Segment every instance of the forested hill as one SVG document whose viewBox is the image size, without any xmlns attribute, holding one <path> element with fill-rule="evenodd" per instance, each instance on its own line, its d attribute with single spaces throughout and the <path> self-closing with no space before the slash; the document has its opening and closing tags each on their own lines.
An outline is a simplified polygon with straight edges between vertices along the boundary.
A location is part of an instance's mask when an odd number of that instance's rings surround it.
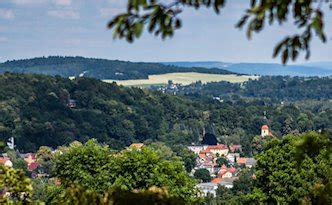
<svg viewBox="0 0 332 205">
<path fill-rule="evenodd" d="M 242 83 L 214 82 L 208 83 L 204 85 L 198 82 L 187 86 L 183 86 L 179 88 L 178 93 L 179 94 L 201 98 L 221 97 L 222 99 L 226 99 L 231 96 L 234 95 L 247 98 L 257 98 L 261 99 L 264 98 L 276 101 L 285 101 L 290 102 L 313 99 L 316 100 L 332 100 L 332 77 L 298 77 L 276 76 L 263 76 L 256 80 L 252 80 Z"/>
<path fill-rule="evenodd" d="M 73 81 L 66 78 L 32 74 L 15 74 L 5 73 L 0 76 L 0 141 L 13 136 L 18 149 L 25 152 L 34 151 L 43 145 L 55 147 L 69 143 L 74 140 L 85 141 L 91 138 L 95 138 L 100 142 L 108 144 L 113 148 L 122 148 L 133 142 L 142 142 L 148 140 L 162 141 L 171 144 L 183 144 L 200 143 L 204 133 L 213 133 L 220 143 L 235 144 L 242 143 L 246 148 L 246 152 L 250 154 L 250 144 L 254 136 L 260 133 L 260 127 L 264 124 L 269 124 L 273 132 L 277 137 L 292 132 L 305 132 L 309 130 L 332 130 L 332 102 L 326 101 L 315 101 L 309 100 L 301 103 L 284 105 L 267 103 L 263 100 L 247 101 L 240 99 L 236 101 L 225 101 L 221 103 L 195 102 L 183 97 L 170 95 L 136 88 L 128 88 L 90 78 L 77 78 Z M 264 110 L 269 119 L 264 119 Z"/>
<path fill-rule="evenodd" d="M 195 67 L 182 67 L 159 64 L 160 63 L 139 63 L 124 61 L 88 58 L 80 57 L 64 57 L 54 56 L 52 57 L 43 57 L 30 59 L 9 61 L 0 64 L 0 73 L 8 72 L 21 73 L 30 73 L 52 75 L 52 76 L 59 75 L 63 77 L 78 76 L 82 74 L 87 77 L 91 77 L 99 79 L 113 79 L 117 80 L 136 79 L 144 79 L 148 78 L 148 75 L 155 74 L 161 74 L 179 72 L 196 72 L 203 73 L 226 74 L 232 74 L 233 72 L 215 68 L 210 69 Z"/>
</svg>

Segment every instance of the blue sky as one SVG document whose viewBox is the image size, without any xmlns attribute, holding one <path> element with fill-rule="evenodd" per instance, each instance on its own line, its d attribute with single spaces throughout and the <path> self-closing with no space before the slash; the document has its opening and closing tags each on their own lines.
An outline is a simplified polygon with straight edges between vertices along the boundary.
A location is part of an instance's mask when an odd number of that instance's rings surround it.
<svg viewBox="0 0 332 205">
<path fill-rule="evenodd" d="M 295 29 L 292 24 L 281 26 L 266 27 L 263 32 L 254 36 L 249 42 L 245 35 L 245 31 L 238 30 L 234 26 L 249 5 L 249 1 L 227 1 L 227 7 L 222 10 L 220 15 L 215 15 L 212 10 L 202 9 L 198 11 L 187 9 L 181 15 L 183 19 L 183 26 L 172 39 L 162 40 L 146 33 L 137 41 L 132 44 L 128 43 L 123 40 L 114 40 L 111 31 L 106 29 L 107 22 L 115 15 L 124 10 L 126 0 L 0 0 L 0 61 L 54 55 L 79 56 L 136 61 L 205 61 L 214 60 L 228 62 L 280 62 L 280 59 L 271 58 L 274 45 L 286 35 L 294 33 Z M 328 37 L 328 42 L 324 44 L 315 39 L 312 45 L 312 55 L 310 61 L 332 61 L 332 14 L 331 10 L 326 9 L 325 15 L 326 25 L 325 30 Z M 305 62 L 302 55 L 297 63 Z"/>
</svg>

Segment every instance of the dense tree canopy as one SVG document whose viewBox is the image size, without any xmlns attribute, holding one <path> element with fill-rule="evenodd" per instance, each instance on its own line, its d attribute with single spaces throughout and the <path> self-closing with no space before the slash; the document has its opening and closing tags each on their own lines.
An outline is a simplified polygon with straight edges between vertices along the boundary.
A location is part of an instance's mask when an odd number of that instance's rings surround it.
<svg viewBox="0 0 332 205">
<path fill-rule="evenodd" d="M 326 148 L 322 147 L 319 149 L 317 155 L 312 155 L 305 154 L 300 162 L 297 159 L 297 147 L 302 138 L 306 138 L 306 136 L 312 136 L 322 142 L 329 140 L 327 136 L 315 134 L 316 133 L 309 133 L 305 135 L 297 137 L 293 136 L 288 136 L 280 140 L 275 140 L 269 143 L 262 154 L 257 156 L 256 177 L 257 177 L 255 187 L 257 188 L 251 196 L 252 196 L 256 193 L 261 193 L 260 201 L 268 203 L 279 203 L 296 204 L 306 202 L 316 204 L 330 204 L 332 201 L 332 197 L 330 192 L 331 188 L 332 173 L 331 166 L 332 168 L 331 153 Z"/>
<path fill-rule="evenodd" d="M 53 76 L 58 75 L 64 77 L 77 77 L 82 76 L 100 79 L 125 80 L 128 79 L 147 79 L 148 75 L 157 74 L 161 74 L 177 72 L 196 72 L 203 73 L 226 74 L 232 74 L 232 72 L 226 70 L 214 68 L 214 69 L 201 68 L 197 67 L 190 68 L 166 65 L 158 63 L 139 63 L 124 61 L 77 57 L 49 56 L 51 57 L 43 57 L 28 59 L 8 61 L 0 64 L 0 73 L 8 72 L 21 73 L 29 73 L 51 75 Z"/>
<path fill-rule="evenodd" d="M 55 174 L 61 181 L 66 188 L 72 185 L 76 185 L 102 193 L 112 188 L 118 188 L 122 190 L 148 190 L 153 187 L 165 188 L 171 197 L 177 197 L 187 201 L 193 200 L 196 193 L 195 185 L 195 181 L 189 177 L 185 170 L 182 162 L 176 159 L 172 160 L 167 160 L 163 158 L 156 152 L 149 148 L 127 150 L 117 153 L 111 153 L 109 148 L 100 146 L 95 142 L 90 140 L 85 145 L 77 145 L 69 147 L 63 154 L 59 154 L 56 159 Z"/>
<path fill-rule="evenodd" d="M 244 144 L 244 153 L 250 155 L 251 149 L 250 145 L 253 137 L 260 133 L 260 127 L 264 124 L 269 124 L 274 135 L 279 136 L 293 132 L 299 133 L 311 130 L 332 130 L 332 116 L 331 103 L 327 100 L 330 96 L 330 80 L 326 78 L 319 78 L 307 81 L 285 77 L 265 78 L 255 81 L 246 83 L 246 88 L 241 88 L 238 97 L 233 96 L 225 91 L 224 102 L 213 100 L 211 95 L 205 92 L 204 86 L 196 90 L 193 95 L 178 96 L 134 88 L 127 88 L 87 78 L 78 78 L 73 80 L 57 77 L 23 74 L 11 74 L 7 73 L 0 76 L 0 140 L 7 141 L 9 137 L 14 137 L 18 149 L 25 152 L 32 151 L 37 151 L 40 146 L 49 146 L 54 148 L 76 140 L 84 142 L 91 138 L 96 138 L 100 142 L 108 144 L 114 149 L 120 149 L 134 142 L 155 141 L 161 141 L 169 145 L 181 144 L 186 145 L 194 143 L 200 144 L 205 133 L 213 133 L 217 139 L 213 143 Z M 271 94 L 280 87 L 276 79 L 296 85 L 289 89 L 285 86 L 285 91 L 276 92 L 275 96 Z M 276 97 L 301 92 L 306 89 L 307 94 L 288 98 L 290 100 L 298 98 L 298 102 L 286 102 L 286 98 Z M 71 108 L 67 105 L 70 99 L 76 101 L 76 107 Z M 185 160 L 188 171 L 192 166 L 191 160 Z M 222 97 L 224 92 L 216 92 Z M 280 100 L 285 100 L 285 104 L 280 104 Z M 319 99 L 326 99 L 326 101 L 315 101 Z M 219 85 L 213 90 L 218 90 Z M 223 87 L 222 82 L 219 87 Z M 253 90 L 254 94 L 250 94 Z"/>
<path fill-rule="evenodd" d="M 25 203 L 29 203 L 31 202 L 32 194 L 32 187 L 30 183 L 30 179 L 28 179 L 22 171 L 0 165 L 0 191 L 4 193 L 0 193 L 0 203 L 3 204 L 9 204 L 22 202 Z M 9 194 L 8 196 L 4 196 L 7 191 Z"/>
</svg>

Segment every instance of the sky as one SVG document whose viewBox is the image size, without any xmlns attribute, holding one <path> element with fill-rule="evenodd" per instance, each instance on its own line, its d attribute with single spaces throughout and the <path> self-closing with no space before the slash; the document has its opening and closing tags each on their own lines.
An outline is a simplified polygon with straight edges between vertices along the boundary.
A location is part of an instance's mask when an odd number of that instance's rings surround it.
<svg viewBox="0 0 332 205">
<path fill-rule="evenodd" d="M 241 0 L 227 1 L 226 7 L 222 9 L 220 15 L 216 15 L 211 9 L 203 9 L 197 10 L 186 8 L 180 16 L 183 20 L 183 27 L 175 33 L 174 38 L 163 40 L 145 32 L 141 38 L 131 44 L 123 40 L 113 39 L 112 31 L 108 30 L 106 26 L 110 19 L 121 12 L 125 11 L 125 0 L 0 0 L 0 61 L 56 55 L 65 56 L 78 56 L 135 61 L 155 62 L 176 61 L 212 61 L 235 62 L 280 62 L 280 58 L 273 59 L 272 55 L 274 46 L 287 35 L 296 33 L 295 25 L 289 24 L 278 26 L 266 27 L 262 32 L 256 35 L 249 41 L 246 37 L 245 30 L 240 30 L 234 27 L 249 5 L 249 1 Z M 317 40 L 312 43 L 312 54 L 309 62 L 324 61 L 332 61 L 332 10 L 325 8 L 325 29 L 328 41 L 324 44 Z M 302 55 L 296 63 L 307 62 Z"/>
</svg>

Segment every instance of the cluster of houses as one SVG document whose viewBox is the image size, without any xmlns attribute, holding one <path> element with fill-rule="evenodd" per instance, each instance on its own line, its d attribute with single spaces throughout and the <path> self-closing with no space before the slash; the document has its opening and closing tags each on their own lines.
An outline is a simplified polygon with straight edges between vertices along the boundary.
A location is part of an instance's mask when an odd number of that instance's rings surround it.
<svg viewBox="0 0 332 205">
<path fill-rule="evenodd" d="M 181 86 L 181 84 L 177 83 L 173 83 L 173 81 L 169 80 L 167 86 L 159 87 L 158 86 L 157 90 L 163 93 L 169 93 L 175 95 L 176 95 L 179 90 L 179 89 Z M 153 91 L 153 88 L 152 89 Z"/>
<path fill-rule="evenodd" d="M 35 154 L 31 153 L 26 153 L 28 154 L 20 154 L 19 157 L 23 159 L 25 161 L 26 165 L 26 167 L 28 171 L 31 175 L 32 177 L 36 177 L 37 173 L 38 172 L 36 172 L 40 165 L 39 164 L 37 161 Z M 3 165 L 9 167 L 13 167 L 13 163 L 8 156 L 4 153 L 0 158 L 0 165 Z"/>
<path fill-rule="evenodd" d="M 198 184 L 197 186 L 201 191 L 203 195 L 212 194 L 210 195 L 216 196 L 216 191 L 219 185 L 228 188 L 232 188 L 234 180 L 238 179 L 239 172 L 243 168 L 252 168 L 256 164 L 256 160 L 253 158 L 241 157 L 240 154 L 242 151 L 242 145 L 232 145 L 228 146 L 223 144 L 216 144 L 218 145 L 207 146 L 188 146 L 188 149 L 197 154 L 197 161 L 196 166 L 193 171 L 194 172 L 199 169 L 204 169 L 208 170 L 212 178 L 211 182 L 203 183 Z M 267 125 L 263 125 L 261 128 L 261 137 L 273 136 L 272 133 Z M 226 164 L 218 165 L 217 159 L 221 157 L 228 162 L 226 166 Z"/>
<path fill-rule="evenodd" d="M 209 171 L 212 181 L 207 183 L 201 183 L 197 185 L 204 195 L 210 194 L 215 195 L 217 190 L 218 186 L 223 186 L 227 188 L 232 188 L 234 180 L 238 179 L 238 174 L 241 169 L 245 167 L 250 168 L 254 166 L 256 161 L 252 158 L 241 157 L 240 154 L 242 150 L 242 145 L 233 145 L 229 146 L 222 144 L 216 144 L 218 145 L 207 146 L 188 146 L 188 149 L 197 154 L 196 166 L 193 171 L 194 172 L 199 169 L 205 169 Z M 224 158 L 227 162 L 227 167 L 225 163 L 221 165 L 217 163 L 218 158 Z"/>
</svg>

